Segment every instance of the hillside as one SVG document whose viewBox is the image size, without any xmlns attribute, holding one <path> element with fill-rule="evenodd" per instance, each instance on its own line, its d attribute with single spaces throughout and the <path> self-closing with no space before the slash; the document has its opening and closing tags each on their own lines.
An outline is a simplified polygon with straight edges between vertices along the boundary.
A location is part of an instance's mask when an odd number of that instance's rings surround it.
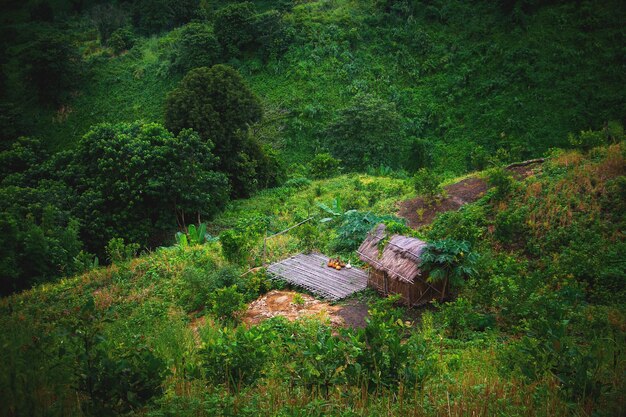
<svg viewBox="0 0 626 417">
<path fill-rule="evenodd" d="M 6 0 L 0 6 L 0 416 L 451 416 L 545 416 L 610 417 L 626 415 L 626 131 L 626 6 L 621 0 L 26 0 Z M 309 291 L 277 280 L 287 264 Z"/>
<path fill-rule="evenodd" d="M 241 56 L 225 61 L 239 70 L 266 108 L 266 119 L 260 126 L 260 137 L 276 146 L 288 163 L 304 163 L 314 154 L 330 150 L 341 159 L 341 151 L 334 148 L 328 127 L 345 111 L 356 104 L 354 97 L 365 94 L 391 106 L 398 116 L 395 135 L 399 145 L 394 161 L 383 159 L 371 161 L 376 168 L 379 164 L 410 168 L 417 162 L 459 175 L 467 169 L 483 169 L 485 159 L 496 153 L 501 163 L 537 156 L 551 147 L 565 146 L 567 133 L 599 128 L 605 121 L 622 120 L 626 82 L 622 58 L 624 8 L 622 2 L 553 2 L 511 10 L 494 2 L 434 1 L 402 6 L 403 2 L 387 2 L 393 12 L 380 13 L 381 2 L 334 1 L 294 2 L 292 7 L 281 8 L 282 20 L 290 34 L 286 51 L 280 55 L 262 55 L 245 49 Z M 9 77 L 7 101 L 17 107 L 24 134 L 40 136 L 54 149 L 71 148 L 95 123 L 138 120 L 162 122 L 165 96 L 184 75 L 171 68 L 174 32 L 138 38 L 131 50 L 117 55 L 98 44 L 98 35 L 86 17 L 65 17 L 66 32 L 78 47 L 86 64 L 86 78 L 69 98 L 53 108 L 42 108 L 13 76 Z M 15 65 L 24 44 L 37 36 L 39 27 L 8 17 L 5 29 L 15 39 L 9 50 L 9 68 Z M 422 162 L 411 161 L 411 143 L 417 139 L 427 144 L 428 157 Z M 258 11 L 268 10 L 268 3 L 259 2 Z"/>
<path fill-rule="evenodd" d="M 477 413 L 483 415 L 620 415 L 624 398 L 624 253 L 624 178 L 626 162 L 623 143 L 582 154 L 576 151 L 554 153 L 539 173 L 520 180 L 501 180 L 478 201 L 437 217 L 433 223 L 414 232 L 429 239 L 451 238 L 468 240 L 480 257 L 478 273 L 456 290 L 455 300 L 423 312 L 418 322 L 396 320 L 407 313 L 369 293 L 362 300 L 371 306 L 366 329 L 339 329 L 314 319 L 290 323 L 275 317 L 253 327 L 236 326 L 239 309 L 274 286 L 261 271 L 240 276 L 248 267 L 259 265 L 264 223 L 274 231 L 312 214 L 316 220 L 308 227 L 295 229 L 274 242 L 267 253 L 271 261 L 310 247 L 349 257 L 368 229 L 354 224 L 394 214 L 398 203 L 414 196 L 401 179 L 352 175 L 273 189 L 251 199 L 232 204 L 209 228 L 234 227 L 248 256 L 234 264 L 222 257 L 229 254 L 218 242 L 191 245 L 184 242 L 126 261 L 122 250 L 114 264 L 2 299 L 0 325 L 3 330 L 2 369 L 2 415 L 66 415 L 120 413 L 161 416 L 171 415 L 429 415 Z M 331 222 L 318 222 L 331 198 L 358 211 L 339 214 Z M 479 174 L 494 183 L 497 171 Z"/>
</svg>

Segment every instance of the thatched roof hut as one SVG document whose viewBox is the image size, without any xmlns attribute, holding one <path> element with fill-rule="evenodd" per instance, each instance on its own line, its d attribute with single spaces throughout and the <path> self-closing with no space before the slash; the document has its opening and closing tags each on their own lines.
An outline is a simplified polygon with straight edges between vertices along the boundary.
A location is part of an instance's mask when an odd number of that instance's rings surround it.
<svg viewBox="0 0 626 417">
<path fill-rule="evenodd" d="M 442 285 L 432 284 L 426 281 L 427 276 L 419 267 L 422 252 L 426 249 L 427 243 L 419 239 L 400 235 L 392 235 L 384 244 L 384 248 L 380 251 L 380 243 L 388 238 L 384 224 L 379 224 L 370 232 L 359 248 L 357 252 L 361 260 L 369 264 L 371 268 L 367 285 L 376 289 L 384 295 L 397 293 L 402 294 L 404 301 L 409 305 L 422 304 L 437 296 L 441 295 L 443 290 Z"/>
</svg>

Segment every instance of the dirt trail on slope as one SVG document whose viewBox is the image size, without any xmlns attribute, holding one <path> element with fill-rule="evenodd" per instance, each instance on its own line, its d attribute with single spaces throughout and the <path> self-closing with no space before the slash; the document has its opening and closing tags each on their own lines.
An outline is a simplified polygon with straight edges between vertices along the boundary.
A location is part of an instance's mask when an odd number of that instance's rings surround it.
<svg viewBox="0 0 626 417">
<path fill-rule="evenodd" d="M 422 197 L 418 197 L 413 199 L 404 201 L 399 203 L 399 207 L 398 216 L 402 217 L 408 220 L 408 225 L 412 228 L 418 228 L 425 225 L 430 224 L 438 213 L 455 210 L 458 210 L 462 205 L 476 201 L 483 196 L 488 189 L 488 185 L 486 180 L 478 177 L 469 177 L 457 183 L 445 187 L 447 197 L 443 199 L 437 204 L 427 205 Z M 508 166 L 507 170 L 511 171 L 516 179 L 520 180 L 535 174 L 536 170 L 540 169 L 540 164 L 543 160 L 538 160 L 524 165 Z"/>
<path fill-rule="evenodd" d="M 277 316 L 282 316 L 291 321 L 306 317 L 314 317 L 338 327 L 364 327 L 367 313 L 367 305 L 356 300 L 351 300 L 343 305 L 332 305 L 306 294 L 298 293 L 294 291 L 285 291 L 273 290 L 249 304 L 248 308 L 244 315 L 243 320 L 247 325 L 255 325 L 266 319 Z M 296 302 L 298 294 L 300 298 L 300 303 Z"/>
</svg>

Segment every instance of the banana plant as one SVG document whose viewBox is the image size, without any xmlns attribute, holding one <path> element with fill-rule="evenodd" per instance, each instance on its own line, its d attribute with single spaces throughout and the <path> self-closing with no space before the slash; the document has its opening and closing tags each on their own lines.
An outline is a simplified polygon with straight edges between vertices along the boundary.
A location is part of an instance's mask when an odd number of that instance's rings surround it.
<svg viewBox="0 0 626 417">
<path fill-rule="evenodd" d="M 330 206 L 323 203 L 317 202 L 316 204 L 319 208 L 331 217 L 325 217 L 320 220 L 321 223 L 326 223 L 343 216 L 346 214 L 356 211 L 354 210 L 349 210 L 344 212 L 342 207 L 341 198 L 337 197 L 331 202 Z"/>
<path fill-rule="evenodd" d="M 197 226 L 193 224 L 187 228 L 187 233 L 179 232 L 176 233 L 176 241 L 178 246 L 184 247 L 197 245 L 201 245 L 208 242 L 213 242 L 217 240 L 217 238 L 212 236 L 206 232 L 207 227 L 205 223 L 201 223 Z"/>
</svg>

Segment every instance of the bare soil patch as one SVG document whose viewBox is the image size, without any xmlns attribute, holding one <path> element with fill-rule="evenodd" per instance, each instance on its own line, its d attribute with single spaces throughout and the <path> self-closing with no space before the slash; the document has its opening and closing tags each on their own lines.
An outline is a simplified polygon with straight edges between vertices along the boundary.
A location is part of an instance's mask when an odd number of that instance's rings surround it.
<svg viewBox="0 0 626 417">
<path fill-rule="evenodd" d="M 365 325 L 365 318 L 367 314 L 367 305 L 356 300 L 351 300 L 343 305 L 332 305 L 308 295 L 292 291 L 285 291 L 273 290 L 249 304 L 248 308 L 244 315 L 243 320 L 247 325 L 255 325 L 266 319 L 277 316 L 282 316 L 291 321 L 306 317 L 311 317 L 326 321 L 336 327 L 361 327 Z"/>
<path fill-rule="evenodd" d="M 458 210 L 462 205 L 476 201 L 483 196 L 488 189 L 488 185 L 486 180 L 476 177 L 469 177 L 459 182 L 445 187 L 447 197 L 443 199 L 437 204 L 427 205 L 423 198 L 419 197 L 399 203 L 399 207 L 398 216 L 408 219 L 408 225 L 413 228 L 418 228 L 425 225 L 430 224 L 438 213 L 455 210 Z M 521 180 L 534 174 L 541 167 L 540 162 L 519 166 L 513 166 L 506 169 L 512 172 L 515 179 Z"/>
</svg>

